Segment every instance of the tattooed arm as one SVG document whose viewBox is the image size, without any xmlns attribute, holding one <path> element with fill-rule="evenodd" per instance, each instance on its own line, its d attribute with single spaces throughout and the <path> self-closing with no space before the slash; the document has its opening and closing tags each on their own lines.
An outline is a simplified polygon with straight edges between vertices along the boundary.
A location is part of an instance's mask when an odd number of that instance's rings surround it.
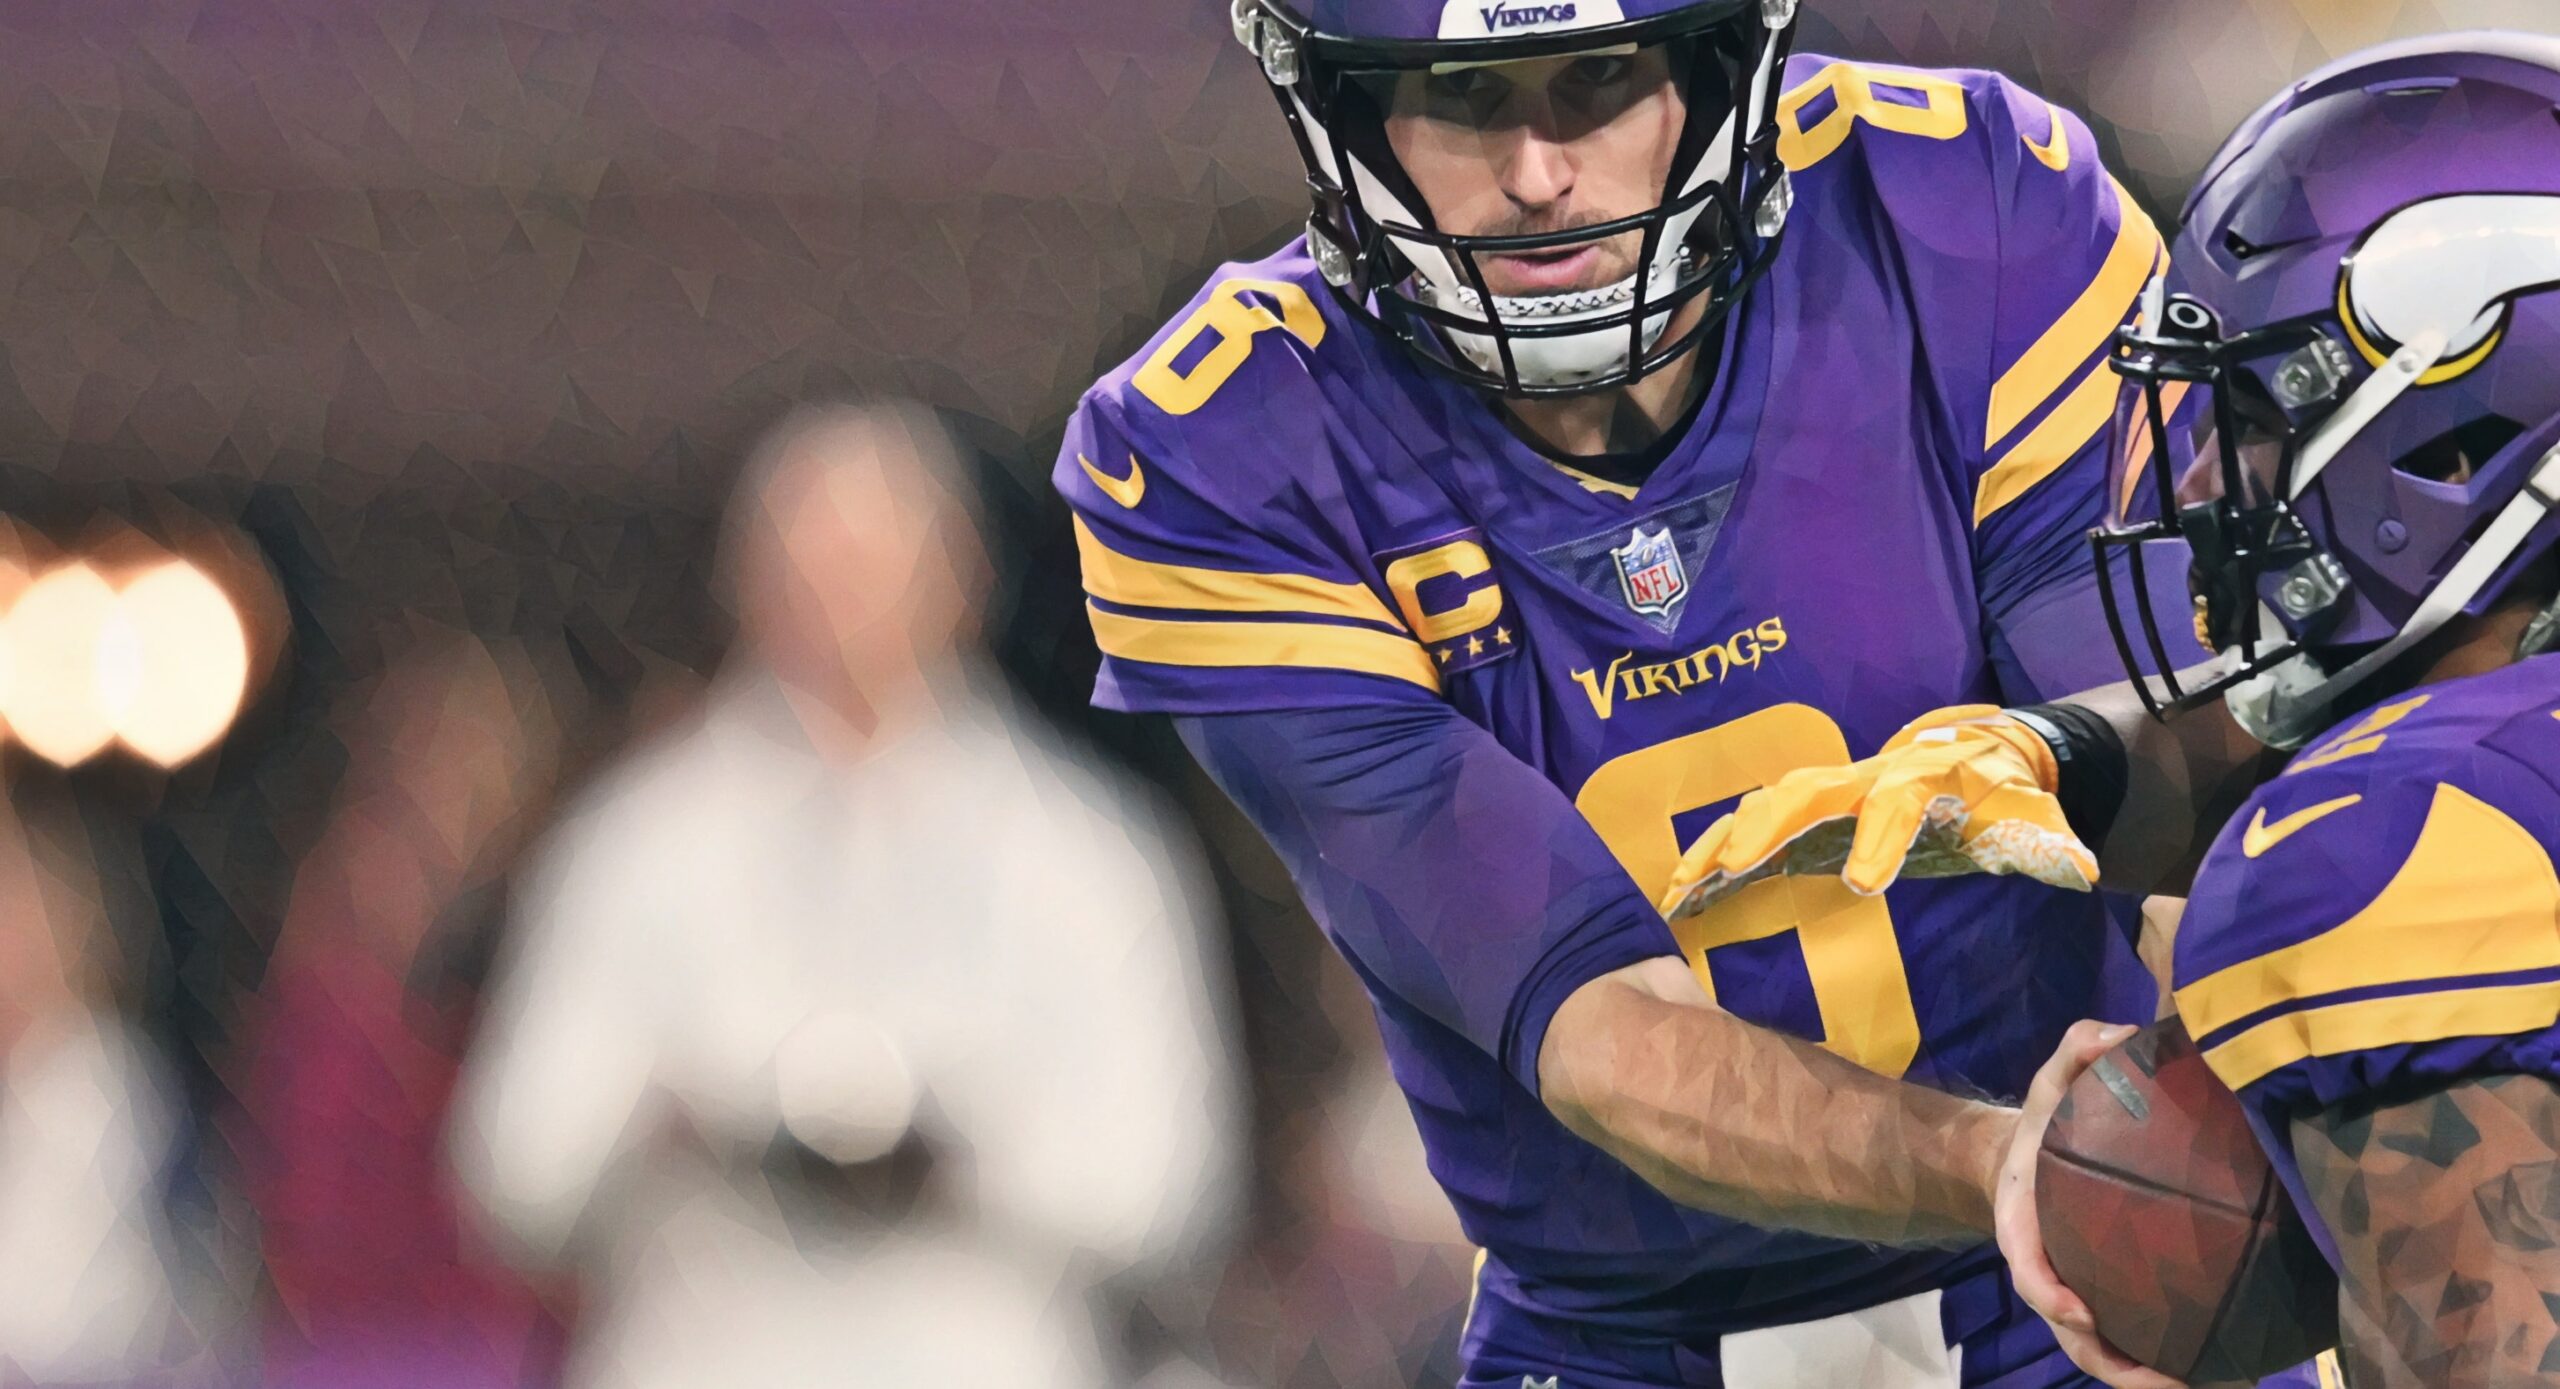
<svg viewBox="0 0 2560 1389">
<path fill-rule="evenodd" d="M 2463 1082 L 2427 1096 L 2384 1107 L 2342 1107 L 2294 1122 L 2292 1136 L 2305 1187 L 2337 1243 L 2341 1264 L 2341 1356 L 2354 1389 L 2396 1389 L 2400 1386 L 2560 1387 L 2560 1086 L 2536 1077 L 2499 1076 Z"/>
</svg>

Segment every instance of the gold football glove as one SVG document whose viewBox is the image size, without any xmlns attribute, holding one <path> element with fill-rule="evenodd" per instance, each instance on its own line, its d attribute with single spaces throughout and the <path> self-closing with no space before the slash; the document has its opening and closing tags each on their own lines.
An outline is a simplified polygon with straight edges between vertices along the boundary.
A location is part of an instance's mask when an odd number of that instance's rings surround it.
<svg viewBox="0 0 2560 1389">
<path fill-rule="evenodd" d="M 2099 878 L 2095 857 L 2071 831 L 2056 796 L 2058 763 L 2046 739 L 1994 706 L 1974 705 L 1938 710 L 1906 725 L 1876 756 L 1843 766 L 1802 768 L 1749 795 L 1689 847 L 1661 904 L 1668 919 L 1690 916 L 1774 873 L 1839 874 L 1856 893 L 1878 895 L 1901 876 L 1938 877 L 1972 873 L 2023 874 L 2059 888 L 2089 891 Z"/>
</svg>

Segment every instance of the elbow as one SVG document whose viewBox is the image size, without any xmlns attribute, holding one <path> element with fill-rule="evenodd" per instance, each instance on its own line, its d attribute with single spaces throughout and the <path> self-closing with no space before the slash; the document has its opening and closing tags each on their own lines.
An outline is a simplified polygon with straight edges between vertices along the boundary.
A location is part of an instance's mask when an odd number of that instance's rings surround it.
<svg viewBox="0 0 2560 1389">
<path fill-rule="evenodd" d="M 1541 1097 L 1549 1111 L 1572 1132 L 1597 1146 L 1614 1149 L 1612 1115 L 1629 1100 L 1629 1072 L 1642 1061 L 1638 1054 L 1669 1004 L 1712 1008 L 1683 959 L 1663 955 L 1596 977 L 1570 993 L 1554 1012 L 1539 1047 L 1537 1071 Z"/>
<path fill-rule="evenodd" d="M 1586 983 L 1563 1000 L 1550 1020 L 1538 1051 L 1537 1074 L 1541 1099 L 1553 1116 L 1576 1135 L 1593 1142 L 1600 1141 L 1600 1112 L 1608 1094 L 1604 1020 L 1615 1002 L 1605 995 L 1624 986 L 1606 977 Z"/>
<path fill-rule="evenodd" d="M 1677 1030 L 1679 1005 L 1710 1011 L 1714 1008 L 1678 957 L 1663 957 L 1595 978 L 1569 994 L 1552 1018 L 1539 1050 L 1540 1094 L 1548 1110 L 1568 1131 L 1613 1157 L 1674 1202 L 1740 1219 L 1770 1221 L 1777 1213 L 1744 1192 L 1707 1179 L 1697 1165 L 1676 1155 L 1694 1137 L 1696 1122 L 1662 1086 L 1677 1069 L 1665 1060 L 1680 1047 L 1670 1032 Z"/>
</svg>

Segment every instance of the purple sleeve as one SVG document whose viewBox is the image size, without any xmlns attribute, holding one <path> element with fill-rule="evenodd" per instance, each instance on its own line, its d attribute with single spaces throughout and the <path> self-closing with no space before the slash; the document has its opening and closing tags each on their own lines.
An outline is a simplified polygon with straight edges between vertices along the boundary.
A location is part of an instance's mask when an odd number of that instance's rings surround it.
<svg viewBox="0 0 2560 1389">
<path fill-rule="evenodd" d="M 2085 533 L 2103 520 L 2099 500 L 2090 494 L 2077 512 L 2056 514 L 2041 547 L 2013 549 L 1981 576 L 1989 653 L 2005 700 L 2013 704 L 2043 702 L 2114 684 L 2127 678 L 2127 667 L 2110 631 L 2098 587 L 2101 580 Z M 2130 574 L 2120 559 L 2113 565 L 2118 605 L 2131 622 L 2135 601 L 2149 603 L 2151 612 L 2175 614 L 2186 610 L 2188 577 L 2182 542 L 2161 542 L 2145 547 L 2146 595 L 2133 595 Z M 2163 628 L 2172 661 L 2188 656 L 2201 662 L 2206 653 L 2186 642 L 2181 628 Z M 2129 636 L 2140 671 L 2157 674 L 2148 646 L 2138 634 Z"/>
<path fill-rule="evenodd" d="M 2296 770 L 2260 789 L 2206 860 L 2177 938 L 2176 1001 L 2209 1064 L 2277 1132 L 2302 1112 L 2497 1071 L 2560 1078 L 2560 877 L 2550 847 L 2560 836 L 2560 797 L 2538 772 L 2499 755 L 2440 749 L 2397 766 L 2395 717 L 2424 698 L 2386 705 L 2296 759 Z"/>
<path fill-rule="evenodd" d="M 2079 119 L 2004 79 L 1994 79 L 1975 100 L 1994 170 L 1996 267 L 1992 292 L 1990 386 L 1981 429 L 1973 512 L 1976 569 L 1992 647 L 2006 698 L 2020 702 L 2058 697 L 2122 680 L 2126 672 L 2105 624 L 2087 533 L 2107 518 L 2118 382 L 2108 365 L 2113 332 L 2133 313 L 2141 290 L 2165 260 L 2163 241 L 2151 220 L 2101 163 L 2094 140 Z M 2168 612 L 2184 610 L 2185 566 L 2166 555 L 2150 555 L 2149 575 Z"/>
<path fill-rule="evenodd" d="M 2105 167 L 2090 131 L 2078 118 L 1994 72 L 1943 73 L 1835 65 L 1789 94 L 1791 132 L 1813 121 L 1817 130 L 1849 130 L 1866 123 L 1841 118 L 1835 97 L 1845 68 L 1893 104 L 1863 156 L 1893 228 L 1948 445 L 1946 459 L 1954 522 L 1968 527 L 1985 627 L 2008 699 L 2035 700 L 2117 682 L 2124 674 L 2099 609 L 2086 533 L 2105 516 L 2118 382 L 2109 365 L 2113 333 L 2130 315 L 2167 254 L 2157 226 Z M 1829 144 L 1806 135 L 1800 157 L 1824 158 Z"/>
<path fill-rule="evenodd" d="M 2268 1154 L 2334 1263 L 2339 1243 L 2306 1196 L 2290 1143 L 2293 1121 L 2322 1110 L 2415 1096 L 2500 1073 L 2560 1080 L 2560 884 L 2551 849 L 2560 842 L 2560 796 L 2542 774 L 2548 755 L 2519 760 L 2493 748 L 2506 707 L 2464 710 L 2462 683 L 2377 706 L 2300 753 L 2288 771 L 2259 789 L 2223 833 L 2199 873 L 2175 942 L 2176 1005 L 2209 1066 L 2240 1099 Z M 2554 741 L 2547 701 L 2523 705 L 2525 732 L 2546 751 Z"/>
<path fill-rule="evenodd" d="M 1104 659 L 1093 702 L 1116 711 L 1202 714 L 1438 700 L 1437 670 L 1341 533 L 1341 508 L 1311 494 L 1307 481 L 1272 459 L 1293 456 L 1193 423 L 1187 433 L 1153 436 L 1135 427 L 1114 397 L 1099 391 L 1087 398 L 1070 424 L 1052 481 L 1073 509 L 1088 616 Z"/>
<path fill-rule="evenodd" d="M 1668 927 L 1556 786 L 1445 705 L 1192 717 L 1177 722 L 1195 756 L 1280 853 L 1312 914 L 1367 985 L 1438 1021 L 1496 1059 L 1535 1094 L 1539 1051 L 1552 1013 L 1577 987 L 1613 969 L 1680 951 Z"/>
</svg>

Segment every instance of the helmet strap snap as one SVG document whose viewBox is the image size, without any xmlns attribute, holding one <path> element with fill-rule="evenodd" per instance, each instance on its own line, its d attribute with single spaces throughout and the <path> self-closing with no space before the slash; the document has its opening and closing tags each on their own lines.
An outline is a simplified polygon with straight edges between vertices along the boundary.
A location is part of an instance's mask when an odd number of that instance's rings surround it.
<svg viewBox="0 0 2560 1389">
<path fill-rule="evenodd" d="M 2545 605 L 2526 626 L 2518 640 L 2515 654 L 2518 661 L 2547 653 L 2560 644 L 2560 597 L 2555 597 L 2550 603 Z"/>
</svg>

